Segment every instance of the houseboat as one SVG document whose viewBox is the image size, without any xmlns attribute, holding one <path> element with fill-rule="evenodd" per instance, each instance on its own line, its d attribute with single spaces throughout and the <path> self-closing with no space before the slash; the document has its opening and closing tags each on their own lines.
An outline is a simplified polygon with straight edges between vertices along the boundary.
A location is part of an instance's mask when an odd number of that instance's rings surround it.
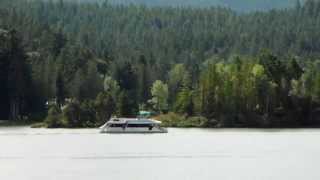
<svg viewBox="0 0 320 180">
<path fill-rule="evenodd" d="M 166 128 L 161 127 L 161 122 L 156 120 L 144 118 L 112 118 L 102 126 L 100 127 L 101 131 L 99 132 L 104 133 L 166 133 L 168 132 Z"/>
</svg>

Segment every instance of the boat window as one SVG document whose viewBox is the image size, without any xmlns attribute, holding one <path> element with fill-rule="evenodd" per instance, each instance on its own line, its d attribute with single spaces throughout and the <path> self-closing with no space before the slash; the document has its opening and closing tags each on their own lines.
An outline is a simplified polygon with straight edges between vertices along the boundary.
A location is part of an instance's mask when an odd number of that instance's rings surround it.
<svg viewBox="0 0 320 180">
<path fill-rule="evenodd" d="M 148 128 L 154 126 L 151 124 L 128 124 L 127 127 L 143 127 Z"/>
<path fill-rule="evenodd" d="M 123 124 L 111 124 L 110 127 L 123 127 Z"/>
</svg>

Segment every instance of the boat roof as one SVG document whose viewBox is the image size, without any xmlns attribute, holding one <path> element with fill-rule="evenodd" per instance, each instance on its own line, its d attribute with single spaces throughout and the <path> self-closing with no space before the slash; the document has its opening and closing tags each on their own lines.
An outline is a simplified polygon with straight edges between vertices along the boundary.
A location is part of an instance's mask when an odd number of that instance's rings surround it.
<svg viewBox="0 0 320 180">
<path fill-rule="evenodd" d="M 117 124 L 123 124 L 127 123 L 134 124 L 161 124 L 161 122 L 153 119 L 141 118 L 111 118 L 108 122 L 108 123 Z"/>
<path fill-rule="evenodd" d="M 139 115 L 151 115 L 152 113 L 148 111 L 139 111 Z"/>
</svg>

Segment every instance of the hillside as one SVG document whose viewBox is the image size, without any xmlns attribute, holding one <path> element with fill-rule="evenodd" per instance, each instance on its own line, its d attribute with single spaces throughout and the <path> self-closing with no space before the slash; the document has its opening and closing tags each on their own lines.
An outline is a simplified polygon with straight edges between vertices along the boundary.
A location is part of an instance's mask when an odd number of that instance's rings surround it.
<svg viewBox="0 0 320 180">
<path fill-rule="evenodd" d="M 224 8 L 182 8 L 127 6 L 119 6 L 109 3 L 98 4 L 90 3 L 74 3 L 45 1 L 1 0 L 0 5 L 0 43 L 0 106 L 3 111 L 0 115 L 0 119 L 39 119 L 39 115 L 46 115 L 48 108 L 45 103 L 53 105 L 48 112 L 46 123 L 49 127 L 97 127 L 112 115 L 123 117 L 134 117 L 140 109 L 160 113 L 175 112 L 161 118 L 171 120 L 168 126 L 200 127 L 302 127 L 320 124 L 319 112 L 320 104 L 320 31 L 320 1 L 308 0 L 304 5 L 286 10 L 277 10 L 264 12 L 240 13 Z"/>
</svg>

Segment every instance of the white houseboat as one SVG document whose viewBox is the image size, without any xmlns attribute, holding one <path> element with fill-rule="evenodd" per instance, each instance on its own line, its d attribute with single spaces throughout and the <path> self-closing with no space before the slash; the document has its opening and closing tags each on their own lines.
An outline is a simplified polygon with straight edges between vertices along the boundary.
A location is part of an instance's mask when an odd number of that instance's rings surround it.
<svg viewBox="0 0 320 180">
<path fill-rule="evenodd" d="M 165 128 L 161 127 L 161 122 L 156 120 L 144 118 L 112 118 L 106 123 L 100 127 L 101 131 L 101 133 L 165 133 L 169 132 Z"/>
</svg>

